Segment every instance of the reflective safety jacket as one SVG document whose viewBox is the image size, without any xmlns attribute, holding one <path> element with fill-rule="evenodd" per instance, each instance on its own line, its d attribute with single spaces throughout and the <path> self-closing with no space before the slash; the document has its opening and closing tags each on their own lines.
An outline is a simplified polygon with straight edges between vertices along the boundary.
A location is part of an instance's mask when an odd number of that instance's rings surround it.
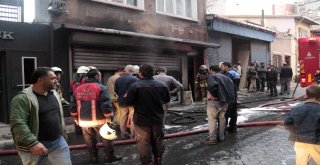
<svg viewBox="0 0 320 165">
<path fill-rule="evenodd" d="M 78 121 L 79 126 L 84 127 L 95 127 L 99 125 L 103 125 L 108 117 L 113 116 L 113 113 L 111 103 L 108 92 L 107 88 L 101 84 L 95 79 L 88 78 L 85 83 L 77 87 L 74 91 L 73 95 L 74 99 L 71 99 L 70 110 L 71 115 Z"/>
</svg>

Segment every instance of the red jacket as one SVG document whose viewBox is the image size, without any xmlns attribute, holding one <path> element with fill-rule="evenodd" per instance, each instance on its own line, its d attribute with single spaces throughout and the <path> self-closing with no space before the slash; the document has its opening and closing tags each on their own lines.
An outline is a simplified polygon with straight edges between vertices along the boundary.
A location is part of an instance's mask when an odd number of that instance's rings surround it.
<svg viewBox="0 0 320 165">
<path fill-rule="evenodd" d="M 107 118 L 114 115 L 113 114 L 111 102 L 107 88 L 94 79 L 88 78 L 85 83 L 77 87 L 74 91 L 73 95 L 74 99 L 71 99 L 70 107 L 70 111 L 71 115 L 78 120 L 79 126 L 84 127 L 95 127 L 104 124 Z"/>
</svg>

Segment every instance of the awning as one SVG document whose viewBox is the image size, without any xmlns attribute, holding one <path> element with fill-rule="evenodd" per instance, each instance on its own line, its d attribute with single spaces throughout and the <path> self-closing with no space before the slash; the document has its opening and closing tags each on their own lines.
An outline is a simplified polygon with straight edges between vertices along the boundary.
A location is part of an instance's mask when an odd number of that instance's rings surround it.
<svg viewBox="0 0 320 165">
<path fill-rule="evenodd" d="M 101 33 L 117 35 L 125 36 L 138 37 L 150 39 L 160 40 L 173 42 L 185 44 L 189 44 L 192 46 L 200 47 L 205 48 L 211 48 L 220 47 L 220 45 L 219 44 L 211 43 L 200 41 L 185 39 L 171 37 L 163 36 L 148 34 L 134 32 L 118 30 L 113 29 L 109 29 L 93 27 L 83 26 L 68 24 L 62 24 L 59 28 L 74 29 L 72 30 L 86 31 L 90 32 Z"/>
</svg>

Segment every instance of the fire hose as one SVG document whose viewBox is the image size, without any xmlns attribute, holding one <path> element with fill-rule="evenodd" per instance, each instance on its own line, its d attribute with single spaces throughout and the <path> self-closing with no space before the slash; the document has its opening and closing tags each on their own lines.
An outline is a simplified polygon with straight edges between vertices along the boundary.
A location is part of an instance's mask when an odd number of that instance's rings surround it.
<svg viewBox="0 0 320 165">
<path fill-rule="evenodd" d="M 169 134 L 167 134 L 163 137 L 166 139 L 176 138 L 186 136 L 198 134 L 208 132 L 208 129 L 200 129 L 198 130 L 185 131 Z M 238 124 L 238 127 L 249 127 L 262 126 L 281 125 L 283 124 L 283 121 L 266 121 L 262 122 L 258 122 L 244 123 Z M 123 145 L 134 144 L 135 142 L 135 140 L 120 140 L 118 141 L 114 141 L 114 145 Z M 16 155 L 18 154 L 17 150 L 0 150 L 0 156 L 9 155 Z M 86 149 L 86 144 L 80 144 L 78 145 L 73 145 L 69 146 L 70 150 L 79 150 Z M 97 147 L 103 147 L 103 144 L 98 142 Z"/>
</svg>

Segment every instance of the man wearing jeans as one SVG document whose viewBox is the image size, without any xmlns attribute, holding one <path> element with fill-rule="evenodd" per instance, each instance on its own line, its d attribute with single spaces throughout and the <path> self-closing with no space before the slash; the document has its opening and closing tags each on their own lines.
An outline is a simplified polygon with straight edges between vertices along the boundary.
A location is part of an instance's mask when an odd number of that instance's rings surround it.
<svg viewBox="0 0 320 165">
<path fill-rule="evenodd" d="M 218 140 L 222 141 L 226 138 L 224 137 L 226 124 L 225 118 L 225 114 L 228 108 L 228 102 L 232 102 L 235 100 L 234 87 L 232 80 L 228 77 L 220 73 L 220 69 L 218 65 L 210 66 L 209 71 L 210 74 L 208 78 L 208 93 L 207 112 L 208 122 L 209 134 L 207 138 L 203 143 L 212 145 L 213 144 L 217 144 Z M 217 122 L 219 130 L 217 134 Z"/>
<path fill-rule="evenodd" d="M 71 165 L 70 153 L 68 145 L 63 137 L 64 133 L 64 123 L 62 106 L 59 95 L 54 89 L 56 86 L 57 80 L 53 70 L 47 67 L 38 67 L 32 74 L 31 78 L 33 85 L 19 92 L 13 99 L 11 103 L 10 123 L 12 135 L 21 160 L 24 165 L 29 165 L 46 164 L 53 165 L 57 164 L 62 165 Z"/>
<path fill-rule="evenodd" d="M 137 144 L 138 151 L 140 159 L 143 165 L 147 164 L 151 164 L 160 165 L 162 160 L 162 156 L 164 152 L 165 148 L 163 142 L 164 133 L 163 130 L 163 125 L 164 111 L 168 109 L 168 104 L 170 101 L 170 95 L 168 87 L 162 82 L 154 80 L 153 76 L 155 72 L 155 67 L 149 64 L 145 64 L 140 67 L 140 71 L 139 76 L 141 80 L 132 84 L 128 90 L 124 98 L 127 105 L 134 105 L 135 112 L 133 118 L 135 125 L 135 137 Z M 151 151 L 153 154 L 154 161 L 153 163 L 152 158 Z"/>
</svg>

